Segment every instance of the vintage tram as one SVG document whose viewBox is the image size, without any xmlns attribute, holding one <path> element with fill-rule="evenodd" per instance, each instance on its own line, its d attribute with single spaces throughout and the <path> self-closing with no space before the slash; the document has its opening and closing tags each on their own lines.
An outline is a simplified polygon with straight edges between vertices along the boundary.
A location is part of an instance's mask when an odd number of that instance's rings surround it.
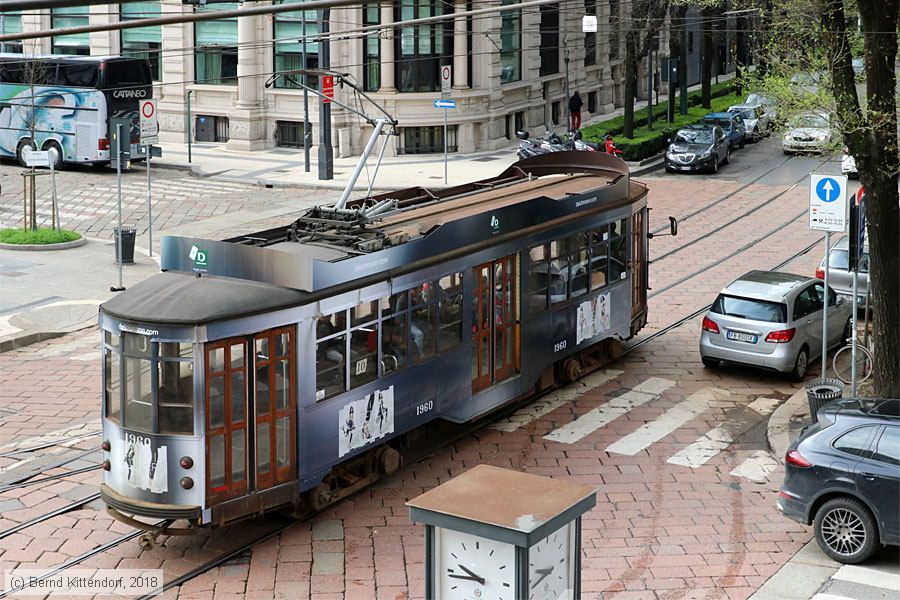
<svg viewBox="0 0 900 600">
<path fill-rule="evenodd" d="M 647 187 L 631 180 L 624 161 L 601 153 L 563 152 L 518 161 L 496 177 L 437 191 L 418 186 L 332 206 L 313 208 L 287 226 L 220 241 L 165 236 L 162 241 L 161 272 L 100 306 L 103 358 L 103 499 L 115 517 L 139 527 L 151 528 L 133 516 L 189 521 L 190 526 L 219 525 L 292 505 L 317 510 L 399 467 L 403 439 L 437 422 L 467 423 L 617 356 L 618 343 L 635 335 L 647 320 Z"/>
</svg>

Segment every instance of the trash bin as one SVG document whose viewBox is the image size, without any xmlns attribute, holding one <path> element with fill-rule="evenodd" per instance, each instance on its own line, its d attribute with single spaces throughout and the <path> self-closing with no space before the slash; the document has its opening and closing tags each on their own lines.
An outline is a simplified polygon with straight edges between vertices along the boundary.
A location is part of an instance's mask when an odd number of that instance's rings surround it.
<svg viewBox="0 0 900 600">
<path fill-rule="evenodd" d="M 130 264 L 134 263 L 134 252 L 136 233 L 136 228 L 124 226 L 121 231 L 122 262 Z M 119 227 L 114 228 L 115 234 L 115 250 L 116 262 L 119 262 Z"/>
<path fill-rule="evenodd" d="M 844 390 L 844 385 L 839 379 L 824 378 L 826 379 L 816 379 L 805 384 L 804 388 L 807 394 L 811 418 L 815 421 L 818 410 L 826 404 L 834 400 L 841 398 Z"/>
</svg>

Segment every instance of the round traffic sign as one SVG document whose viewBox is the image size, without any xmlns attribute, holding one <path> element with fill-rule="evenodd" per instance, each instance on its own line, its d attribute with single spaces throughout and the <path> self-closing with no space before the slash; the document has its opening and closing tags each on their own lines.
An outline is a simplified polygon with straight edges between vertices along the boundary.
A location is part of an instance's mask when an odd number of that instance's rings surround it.
<svg viewBox="0 0 900 600">
<path fill-rule="evenodd" d="M 841 191 L 841 187 L 837 180 L 826 176 L 825 178 L 821 179 L 816 186 L 816 193 L 818 198 L 822 201 L 828 203 L 835 201 L 838 198 Z"/>
<path fill-rule="evenodd" d="M 141 106 L 141 111 L 142 115 L 146 118 L 152 118 L 155 111 L 154 103 L 150 102 L 143 102 Z"/>
<path fill-rule="evenodd" d="M 442 79 L 445 80 L 449 80 L 451 76 L 451 68 L 448 66 L 443 66 L 442 69 Z"/>
</svg>

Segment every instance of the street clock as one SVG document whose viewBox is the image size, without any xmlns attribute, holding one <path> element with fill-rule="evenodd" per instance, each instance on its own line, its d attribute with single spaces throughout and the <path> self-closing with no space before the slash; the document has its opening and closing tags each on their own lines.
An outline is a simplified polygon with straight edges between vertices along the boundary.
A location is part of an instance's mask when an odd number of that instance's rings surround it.
<svg viewBox="0 0 900 600">
<path fill-rule="evenodd" d="M 480 465 L 406 503 L 413 521 L 425 525 L 426 547 L 426 598 L 440 600 L 574 600 L 580 598 L 581 515 L 596 505 L 596 492 L 592 487 L 485 465 Z"/>
</svg>

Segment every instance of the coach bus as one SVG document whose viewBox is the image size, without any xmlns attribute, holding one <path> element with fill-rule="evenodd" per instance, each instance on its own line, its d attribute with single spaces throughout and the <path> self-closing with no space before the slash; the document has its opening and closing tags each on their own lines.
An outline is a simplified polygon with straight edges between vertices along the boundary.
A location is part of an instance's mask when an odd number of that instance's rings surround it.
<svg viewBox="0 0 900 600">
<path fill-rule="evenodd" d="M 153 90 L 148 60 L 108 56 L 33 55 L 2 53 L 0 57 L 0 157 L 13 157 L 24 166 L 24 153 L 27 148 L 54 151 L 57 169 L 65 163 L 108 164 L 110 159 L 110 143 L 109 118 L 130 118 L 132 123 L 130 134 L 132 159 L 144 157 L 139 143 L 139 100 L 152 98 Z"/>
</svg>

